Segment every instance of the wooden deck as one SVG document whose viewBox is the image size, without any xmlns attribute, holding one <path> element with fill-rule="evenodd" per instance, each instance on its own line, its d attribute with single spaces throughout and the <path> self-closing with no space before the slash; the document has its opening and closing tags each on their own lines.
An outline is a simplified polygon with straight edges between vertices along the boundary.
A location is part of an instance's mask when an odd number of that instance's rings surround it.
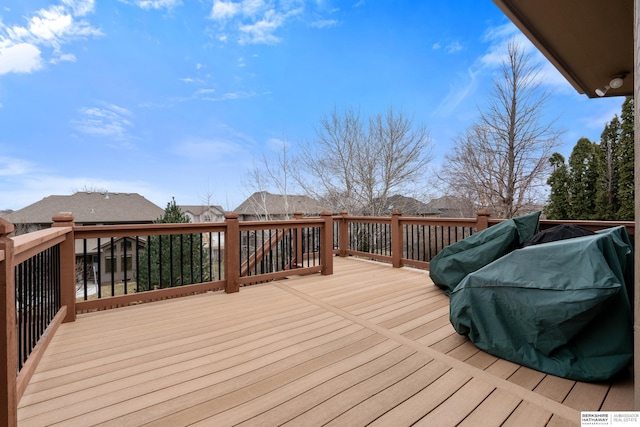
<svg viewBox="0 0 640 427">
<path fill-rule="evenodd" d="M 214 293 L 82 315 L 75 322 L 62 325 L 45 354 L 19 405 L 19 426 L 53 425 L 170 426 L 190 425 L 217 426 L 237 425 L 340 426 L 378 425 L 383 426 L 426 425 L 505 426 L 580 425 L 580 410 L 632 410 L 633 398 L 632 379 L 626 378 L 613 385 L 580 383 L 548 375 L 497 358 L 479 350 L 465 338 L 456 334 L 448 319 L 448 298 L 429 281 L 428 274 L 410 268 L 396 269 L 380 263 L 336 258 L 333 276 L 311 275 L 245 288 L 234 294 Z"/>
</svg>

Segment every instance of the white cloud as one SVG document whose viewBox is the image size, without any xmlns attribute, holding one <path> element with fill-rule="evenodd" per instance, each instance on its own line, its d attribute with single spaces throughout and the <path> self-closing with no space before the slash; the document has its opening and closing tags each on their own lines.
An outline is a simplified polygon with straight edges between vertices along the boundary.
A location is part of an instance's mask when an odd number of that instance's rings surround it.
<svg viewBox="0 0 640 427">
<path fill-rule="evenodd" d="M 61 53 L 58 57 L 55 57 L 50 60 L 50 63 L 56 64 L 60 62 L 76 62 L 77 58 L 74 54 L 65 54 Z"/>
<path fill-rule="evenodd" d="M 133 115 L 128 109 L 112 104 L 106 104 L 101 107 L 84 107 L 79 110 L 80 118 L 70 121 L 78 131 L 93 136 L 114 138 L 119 140 L 130 139 L 129 130 L 133 125 L 129 118 Z"/>
<path fill-rule="evenodd" d="M 62 3 L 72 9 L 74 16 L 84 16 L 91 12 L 95 9 L 95 0 L 62 0 Z"/>
<path fill-rule="evenodd" d="M 244 25 L 240 25 L 239 30 L 241 34 L 238 40 L 240 44 L 276 44 L 282 39 L 274 34 L 277 29 L 284 25 L 285 21 L 291 17 L 301 13 L 303 9 L 294 9 L 285 13 L 281 13 L 274 10 L 269 10 L 263 15 L 262 19 L 251 24 Z"/>
<path fill-rule="evenodd" d="M 501 26 L 489 28 L 484 36 L 484 40 L 490 42 L 490 46 L 480 60 L 482 65 L 489 69 L 494 69 L 500 67 L 503 62 L 507 59 L 507 44 L 514 41 L 532 60 L 538 64 L 539 68 L 537 79 L 542 85 L 553 88 L 555 92 L 562 91 L 566 93 L 573 93 L 572 87 L 556 68 L 547 60 L 531 42 L 528 38 L 521 33 L 511 22 Z"/>
<path fill-rule="evenodd" d="M 303 17 L 305 11 L 310 10 L 314 7 L 322 9 L 322 2 L 283 1 L 279 2 L 260 0 L 243 0 L 239 1 L 225 0 L 214 0 L 210 15 L 211 19 L 218 25 L 219 32 L 215 37 L 222 42 L 226 42 L 231 39 L 241 44 L 278 44 L 282 38 L 275 33 L 294 17 Z M 338 24 L 337 20 L 323 18 L 317 10 L 307 16 L 309 25 L 315 28 L 325 28 L 334 26 Z"/>
<path fill-rule="evenodd" d="M 231 1 L 226 1 L 214 0 L 213 6 L 211 14 L 211 18 L 217 20 L 223 20 L 231 18 L 235 16 L 240 12 L 241 8 L 241 4 Z"/>
<path fill-rule="evenodd" d="M 480 55 L 476 59 L 466 72 L 459 74 L 450 87 L 449 93 L 445 97 L 437 109 L 437 114 L 446 116 L 452 114 L 460 104 L 474 94 L 479 84 L 479 80 L 485 78 L 491 78 L 507 58 L 507 47 L 509 43 L 515 41 L 524 52 L 529 55 L 534 62 L 539 64 L 537 79 L 542 85 L 553 87 L 554 92 L 563 91 L 571 92 L 571 86 L 553 66 L 543 56 L 527 38 L 511 23 L 508 23 L 500 26 L 488 28 L 481 40 L 487 44 L 485 51 Z M 446 53 L 452 53 L 464 48 L 460 43 L 454 42 L 445 47 Z M 432 48 L 441 48 L 441 44 L 435 43 Z"/>
<path fill-rule="evenodd" d="M 216 90 L 212 88 L 204 88 L 196 91 L 195 94 L 196 95 L 210 94 L 215 92 Z"/>
<path fill-rule="evenodd" d="M 464 47 L 460 42 L 456 41 L 455 41 L 448 44 L 445 49 L 445 52 L 449 54 L 455 53 L 461 51 Z"/>
<path fill-rule="evenodd" d="M 620 99 L 612 98 L 599 100 L 598 105 L 601 107 L 592 116 L 586 117 L 581 120 L 585 128 L 602 131 L 606 124 L 608 124 L 616 114 L 620 118 L 621 110 L 621 103 Z"/>
<path fill-rule="evenodd" d="M 241 26 L 238 29 L 243 33 L 239 38 L 239 44 L 277 44 L 282 39 L 273 34 L 276 29 L 282 25 L 282 20 L 274 21 L 270 21 L 265 19 L 255 23 Z"/>
<path fill-rule="evenodd" d="M 203 80 L 199 78 L 185 77 L 187 78 L 180 78 L 179 80 L 185 83 L 190 84 L 203 84 L 205 83 L 204 80 Z"/>
<path fill-rule="evenodd" d="M 10 73 L 29 73 L 36 71 L 42 67 L 41 51 L 35 45 L 28 43 L 17 43 L 19 44 L 10 45 L 5 47 L 0 44 L 0 75 Z"/>
<path fill-rule="evenodd" d="M 26 160 L 7 156 L 0 156 L 0 176 L 12 176 L 23 175 L 29 172 L 35 170 L 31 162 Z"/>
<path fill-rule="evenodd" d="M 137 0 L 133 3 L 144 9 L 153 9 L 157 10 L 162 9 L 166 9 L 170 10 L 178 6 L 182 5 L 182 0 Z"/>
<path fill-rule="evenodd" d="M 458 41 L 447 42 L 444 46 L 441 42 L 436 42 L 432 44 L 432 50 L 438 50 L 443 49 L 445 53 L 450 54 L 452 54 L 463 50 L 465 47 L 463 44 Z"/>
<path fill-rule="evenodd" d="M 75 55 L 61 52 L 62 46 L 76 39 L 102 35 L 101 31 L 93 27 L 86 21 L 76 18 L 84 16 L 94 10 L 94 0 L 62 0 L 61 4 L 40 9 L 27 18 L 25 26 L 17 25 L 7 26 L 0 20 L 0 75 L 12 72 L 19 73 L 29 73 L 40 69 L 44 60 L 43 55 L 52 56 L 48 61 L 52 63 L 63 61 L 75 61 Z M 44 48 L 48 48 L 52 51 L 43 53 Z"/>
<path fill-rule="evenodd" d="M 315 28 L 328 28 L 337 26 L 340 22 L 334 19 L 320 19 L 322 20 L 318 20 L 311 23 L 311 26 Z"/>
<path fill-rule="evenodd" d="M 230 100 L 245 99 L 255 97 L 260 95 L 256 92 L 250 91 L 240 91 L 238 92 L 229 92 L 225 93 L 218 97 L 203 97 L 202 100 L 209 101 L 225 101 Z M 266 92 L 262 95 L 267 94 Z"/>
<path fill-rule="evenodd" d="M 471 94 L 475 91 L 478 85 L 477 76 L 471 69 L 467 70 L 467 74 L 457 79 L 455 83 L 450 85 L 450 89 L 448 93 L 437 108 L 437 115 L 445 117 L 451 115 L 462 102 Z"/>
</svg>

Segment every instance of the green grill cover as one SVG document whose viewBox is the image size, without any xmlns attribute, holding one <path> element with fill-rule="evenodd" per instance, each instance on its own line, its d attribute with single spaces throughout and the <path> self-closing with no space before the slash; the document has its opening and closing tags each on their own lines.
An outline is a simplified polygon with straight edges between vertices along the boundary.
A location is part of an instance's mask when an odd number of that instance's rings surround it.
<svg viewBox="0 0 640 427">
<path fill-rule="evenodd" d="M 431 280 L 449 295 L 467 274 L 473 272 L 521 246 L 539 231 L 539 221 L 540 211 L 534 213 L 510 219 L 499 224 L 490 227 L 482 231 L 446 247 L 431 260 L 429 269 Z"/>
<path fill-rule="evenodd" d="M 631 293 L 633 269 L 633 252 L 629 237 L 624 227 L 616 227 L 593 235 L 526 247 L 512 252 L 465 277 L 450 295 L 450 319 L 457 332 L 468 336 L 477 347 L 497 356 L 550 374 L 581 381 L 607 380 L 630 364 L 633 356 Z"/>
</svg>

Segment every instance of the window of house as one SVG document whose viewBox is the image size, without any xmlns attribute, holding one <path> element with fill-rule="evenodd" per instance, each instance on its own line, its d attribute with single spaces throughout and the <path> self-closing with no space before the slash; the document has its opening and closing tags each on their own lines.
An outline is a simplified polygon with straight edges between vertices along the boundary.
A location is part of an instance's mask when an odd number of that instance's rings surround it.
<svg viewBox="0 0 640 427">
<path fill-rule="evenodd" d="M 107 257 L 105 259 L 105 273 L 111 273 L 116 271 L 116 264 L 117 258 Z"/>
<path fill-rule="evenodd" d="M 122 256 L 121 267 L 122 265 L 122 271 L 131 271 L 132 269 L 132 256 L 128 255 L 127 254 L 126 260 L 124 256 Z"/>
</svg>

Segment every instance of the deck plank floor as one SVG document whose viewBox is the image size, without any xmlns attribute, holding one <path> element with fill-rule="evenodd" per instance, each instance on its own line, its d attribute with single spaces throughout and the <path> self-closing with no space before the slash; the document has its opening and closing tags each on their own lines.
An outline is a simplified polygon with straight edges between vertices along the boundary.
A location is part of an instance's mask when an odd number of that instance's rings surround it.
<svg viewBox="0 0 640 427">
<path fill-rule="evenodd" d="M 65 425 L 70 426 L 188 426 L 263 426 L 456 425 L 475 426 L 580 425 L 580 410 L 631 410 L 633 399 L 633 381 L 627 376 L 612 384 L 579 383 L 545 374 L 489 355 L 455 332 L 448 319 L 448 298 L 431 283 L 426 272 L 408 268 L 396 269 L 381 263 L 335 258 L 334 275 L 296 277 L 241 289 L 237 294 L 213 293 L 81 315 L 76 322 L 60 326 L 19 403 L 19 426 Z"/>
</svg>

